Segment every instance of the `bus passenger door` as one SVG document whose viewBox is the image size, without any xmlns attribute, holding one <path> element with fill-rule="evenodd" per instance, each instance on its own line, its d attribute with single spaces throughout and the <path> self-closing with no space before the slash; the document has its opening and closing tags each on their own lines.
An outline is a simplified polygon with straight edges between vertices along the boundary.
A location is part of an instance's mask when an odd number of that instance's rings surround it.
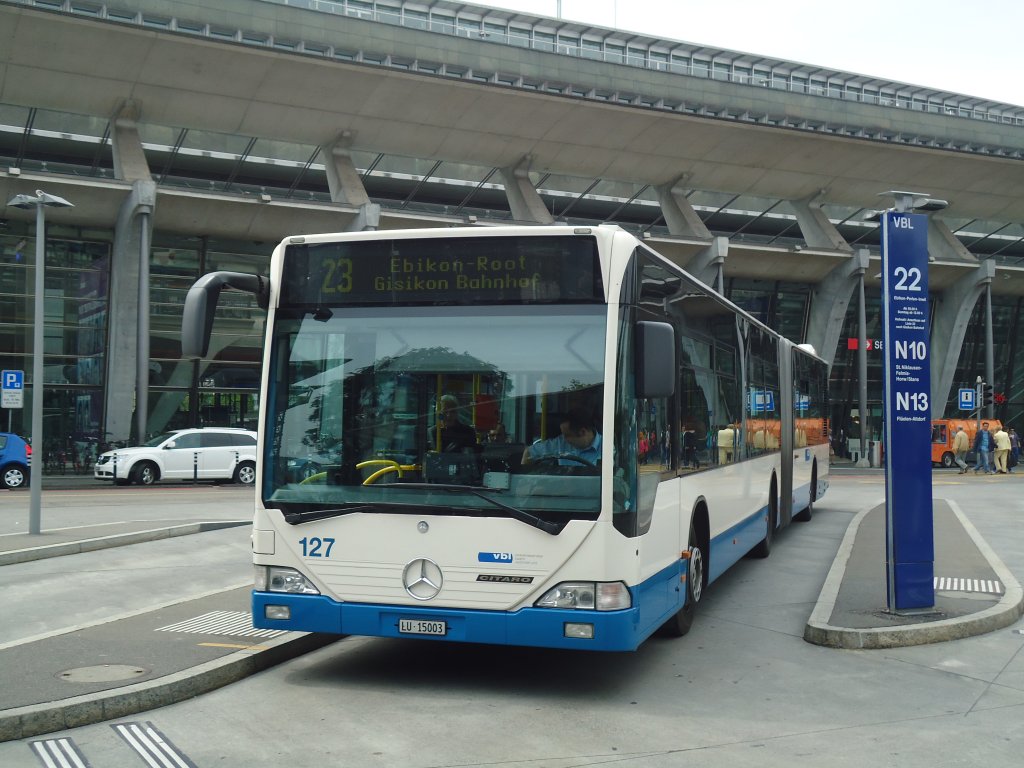
<svg viewBox="0 0 1024 768">
<path fill-rule="evenodd" d="M 641 570 L 640 624 L 645 627 L 659 618 L 664 620 L 666 613 L 675 613 L 681 602 L 683 585 L 679 577 L 682 568 L 681 554 L 687 545 L 688 524 L 686 533 L 682 529 L 682 512 L 680 508 L 680 481 L 675 478 L 659 483 L 659 474 L 641 471 L 638 480 L 638 509 L 640 523 L 647 523 L 646 531 L 642 526 L 639 541 Z"/>
</svg>

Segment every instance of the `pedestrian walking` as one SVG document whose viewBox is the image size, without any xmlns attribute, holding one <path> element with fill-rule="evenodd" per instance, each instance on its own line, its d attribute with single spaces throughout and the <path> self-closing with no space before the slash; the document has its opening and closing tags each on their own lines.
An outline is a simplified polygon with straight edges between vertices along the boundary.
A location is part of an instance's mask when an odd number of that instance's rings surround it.
<svg viewBox="0 0 1024 768">
<path fill-rule="evenodd" d="M 1006 474 L 1008 470 L 1007 462 L 1011 447 L 1011 443 L 1008 433 L 1000 426 L 994 434 L 993 439 L 995 445 L 994 460 L 996 472 Z"/>
<path fill-rule="evenodd" d="M 959 474 L 963 474 L 967 472 L 968 468 L 966 461 L 966 455 L 970 447 L 970 441 L 962 426 L 958 426 L 957 431 L 953 443 L 954 457 L 956 464 L 960 467 Z"/>
<path fill-rule="evenodd" d="M 1020 447 L 1020 439 L 1014 428 L 1009 429 L 1009 436 L 1011 445 L 1011 449 L 1008 466 L 1009 466 L 1009 472 L 1012 473 L 1014 467 L 1019 463 Z"/>
<path fill-rule="evenodd" d="M 983 468 L 986 474 L 994 474 L 990 456 L 994 446 L 992 435 L 989 430 L 989 423 L 986 421 L 982 423 L 982 429 L 976 434 L 973 446 L 977 456 L 974 472 L 976 474 Z"/>
</svg>

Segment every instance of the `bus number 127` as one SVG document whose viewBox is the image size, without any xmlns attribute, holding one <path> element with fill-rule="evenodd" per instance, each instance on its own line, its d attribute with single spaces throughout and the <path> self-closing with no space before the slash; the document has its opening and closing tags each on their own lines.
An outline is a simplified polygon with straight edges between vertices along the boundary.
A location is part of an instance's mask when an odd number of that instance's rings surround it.
<svg viewBox="0 0 1024 768">
<path fill-rule="evenodd" d="M 302 548 L 302 556 L 314 558 L 322 557 L 326 558 L 330 557 L 330 553 L 336 539 L 326 537 L 322 538 L 318 537 L 304 537 L 298 541 Z"/>
</svg>

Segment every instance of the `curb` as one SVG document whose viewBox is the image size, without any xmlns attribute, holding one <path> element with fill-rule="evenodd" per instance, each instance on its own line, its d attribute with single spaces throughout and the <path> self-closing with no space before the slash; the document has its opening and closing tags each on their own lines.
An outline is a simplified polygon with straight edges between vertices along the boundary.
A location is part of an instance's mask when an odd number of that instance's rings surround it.
<svg viewBox="0 0 1024 768">
<path fill-rule="evenodd" d="M 170 538 L 226 528 L 250 525 L 251 519 L 240 521 L 221 521 L 192 523 L 175 526 L 80 540 L 4 552 L 0 553 L 0 566 L 16 564 L 55 557 Z"/>
<path fill-rule="evenodd" d="M 880 649 L 937 643 L 988 633 L 1015 623 L 1024 613 L 1024 591 L 1014 577 L 965 516 L 959 506 L 953 500 L 945 500 L 965 530 L 1005 587 L 1004 595 L 997 604 L 975 614 L 923 624 L 896 627 L 864 628 L 858 629 L 834 626 L 829 623 L 858 530 L 864 518 L 873 507 L 868 507 L 856 515 L 845 534 L 814 609 L 805 627 L 804 638 L 807 642 L 827 647 L 843 649 Z"/>
<path fill-rule="evenodd" d="M 70 698 L 65 700 L 0 711 L 0 742 L 21 739 L 97 723 L 173 704 L 214 690 L 295 657 L 318 649 L 339 640 L 341 636 L 292 632 L 283 636 L 204 664 L 153 680 L 107 691 Z"/>
</svg>

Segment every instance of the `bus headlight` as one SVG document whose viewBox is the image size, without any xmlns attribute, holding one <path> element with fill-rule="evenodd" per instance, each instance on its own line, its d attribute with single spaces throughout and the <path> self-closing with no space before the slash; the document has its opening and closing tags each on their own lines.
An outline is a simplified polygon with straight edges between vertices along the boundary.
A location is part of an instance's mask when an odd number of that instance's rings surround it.
<svg viewBox="0 0 1024 768">
<path fill-rule="evenodd" d="M 543 608 L 576 609 L 607 611 L 625 609 L 631 607 L 631 597 L 624 582 L 563 582 L 547 592 L 535 603 L 535 607 Z"/>
<path fill-rule="evenodd" d="M 318 589 L 304 576 L 296 569 L 273 566 L 264 566 L 256 565 L 255 570 L 255 590 L 260 591 L 301 594 L 320 594 Z"/>
</svg>

